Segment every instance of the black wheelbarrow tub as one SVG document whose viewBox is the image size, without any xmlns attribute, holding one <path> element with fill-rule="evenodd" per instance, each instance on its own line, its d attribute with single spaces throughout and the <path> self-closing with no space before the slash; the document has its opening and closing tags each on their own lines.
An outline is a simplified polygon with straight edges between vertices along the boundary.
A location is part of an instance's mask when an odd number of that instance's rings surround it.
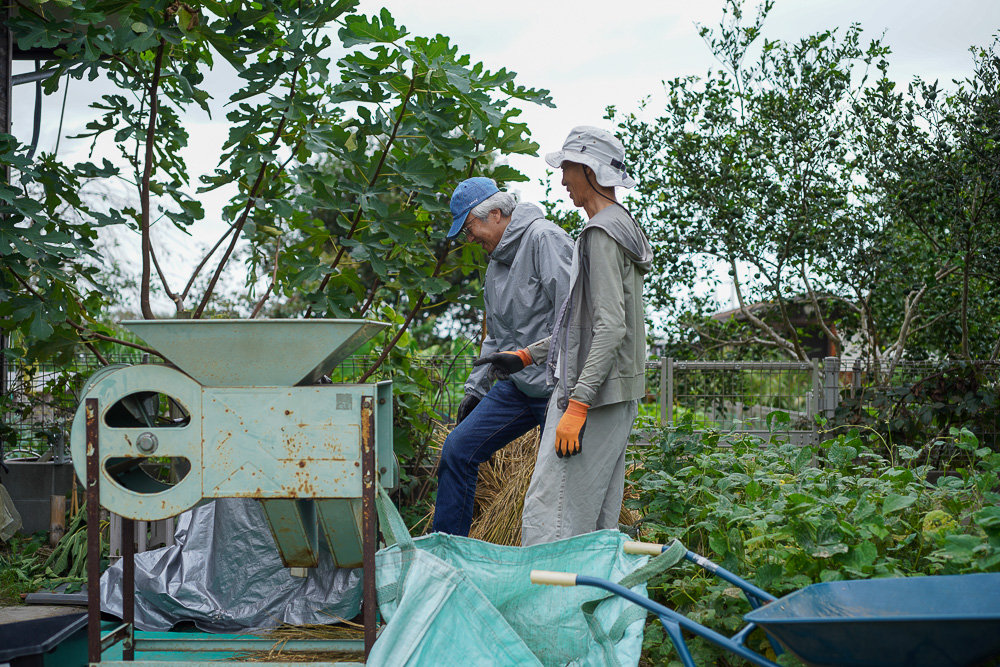
<svg viewBox="0 0 1000 667">
<path fill-rule="evenodd" d="M 1000 573 L 830 582 L 811 585 L 744 615 L 745 620 L 757 624 L 779 641 L 790 652 L 809 665 L 853 667 L 940 667 L 950 665 L 973 665 L 1000 654 Z"/>
</svg>

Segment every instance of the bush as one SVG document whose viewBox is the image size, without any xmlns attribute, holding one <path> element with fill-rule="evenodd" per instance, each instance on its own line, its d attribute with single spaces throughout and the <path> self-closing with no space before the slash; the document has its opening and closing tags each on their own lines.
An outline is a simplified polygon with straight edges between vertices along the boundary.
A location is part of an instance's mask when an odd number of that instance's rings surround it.
<svg viewBox="0 0 1000 667">
<path fill-rule="evenodd" d="M 630 478 L 639 495 L 630 505 L 643 511 L 642 534 L 645 541 L 668 542 L 674 538 L 779 597 L 816 582 L 867 578 L 1000 571 L 1000 455 L 980 445 L 971 431 L 953 429 L 949 439 L 962 466 L 937 470 L 916 463 L 917 451 L 905 446 L 896 448 L 897 461 L 886 458 L 856 429 L 814 447 L 790 445 L 774 435 L 767 441 L 741 434 L 694 433 L 690 419 L 677 429 L 660 431 Z M 650 596 L 698 622 L 730 635 L 738 629 L 749 608 L 739 590 L 687 563 L 650 582 Z M 678 660 L 658 621 L 647 625 L 645 657 L 656 665 Z M 699 639 L 689 643 L 697 664 L 737 664 L 735 657 Z M 747 644 L 762 654 L 770 649 L 764 634 L 757 630 Z"/>
</svg>

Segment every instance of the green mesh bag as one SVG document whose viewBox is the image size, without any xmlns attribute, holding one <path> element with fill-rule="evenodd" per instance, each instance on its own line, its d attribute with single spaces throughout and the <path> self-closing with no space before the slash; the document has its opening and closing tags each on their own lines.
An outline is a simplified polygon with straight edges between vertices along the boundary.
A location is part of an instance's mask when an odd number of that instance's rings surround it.
<svg viewBox="0 0 1000 667">
<path fill-rule="evenodd" d="M 637 665 L 641 652 L 645 610 L 591 586 L 566 588 L 536 585 L 528 581 L 531 569 L 566 571 L 609 579 L 646 595 L 645 579 L 667 567 L 644 567 L 649 557 L 623 553 L 622 547 L 628 537 L 619 531 L 603 530 L 555 542 L 525 547 L 509 547 L 441 533 L 412 539 L 385 490 L 379 489 L 378 506 L 381 530 L 389 545 L 376 554 L 376 580 L 379 611 L 386 622 L 368 660 L 378 665 L 553 665 L 596 666 Z"/>
</svg>

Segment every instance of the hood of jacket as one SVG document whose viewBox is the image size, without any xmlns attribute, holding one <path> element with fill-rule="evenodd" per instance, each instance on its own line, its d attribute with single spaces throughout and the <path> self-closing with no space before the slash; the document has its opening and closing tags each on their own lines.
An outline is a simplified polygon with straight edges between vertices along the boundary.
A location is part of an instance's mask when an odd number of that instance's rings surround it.
<svg viewBox="0 0 1000 667">
<path fill-rule="evenodd" d="M 648 239 L 643 231 L 624 207 L 612 205 L 605 208 L 590 219 L 584 228 L 583 232 L 592 227 L 599 227 L 607 233 L 620 245 L 627 255 L 636 265 L 639 271 L 643 274 L 648 273 L 652 266 L 653 253 Z M 618 216 L 614 213 L 626 213 Z"/>
<path fill-rule="evenodd" d="M 491 261 L 496 261 L 507 265 L 511 265 L 516 255 L 523 236 L 528 227 L 536 220 L 544 217 L 543 211 L 535 204 L 524 202 L 517 205 L 511 214 L 511 218 L 499 242 L 489 257 Z"/>
</svg>

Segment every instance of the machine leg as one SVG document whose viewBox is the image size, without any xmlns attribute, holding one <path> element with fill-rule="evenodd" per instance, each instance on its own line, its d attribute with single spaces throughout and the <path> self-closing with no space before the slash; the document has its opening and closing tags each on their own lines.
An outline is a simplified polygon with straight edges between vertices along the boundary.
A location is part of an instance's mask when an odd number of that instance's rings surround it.
<svg viewBox="0 0 1000 667">
<path fill-rule="evenodd" d="M 365 657 L 366 661 L 375 641 L 376 627 L 376 610 L 377 606 L 375 580 L 376 522 L 375 495 L 375 453 L 374 430 L 374 397 L 363 397 L 361 411 L 362 474 L 363 486 L 362 493 L 363 533 L 362 537 L 363 559 L 363 589 L 362 608 L 364 628 Z"/>
<path fill-rule="evenodd" d="M 88 398 L 85 404 L 86 436 L 86 482 L 87 524 L 87 581 L 88 623 L 88 663 L 99 663 L 101 658 L 100 633 L 100 506 L 99 481 L 98 403 L 97 399 Z"/>
<path fill-rule="evenodd" d="M 123 622 L 129 626 L 128 634 L 123 643 L 123 661 L 134 661 L 134 610 L 135 594 L 134 577 L 135 565 L 134 561 L 135 551 L 135 520 L 122 517 L 122 552 L 123 578 L 122 583 L 123 589 L 122 593 L 123 599 Z"/>
</svg>

